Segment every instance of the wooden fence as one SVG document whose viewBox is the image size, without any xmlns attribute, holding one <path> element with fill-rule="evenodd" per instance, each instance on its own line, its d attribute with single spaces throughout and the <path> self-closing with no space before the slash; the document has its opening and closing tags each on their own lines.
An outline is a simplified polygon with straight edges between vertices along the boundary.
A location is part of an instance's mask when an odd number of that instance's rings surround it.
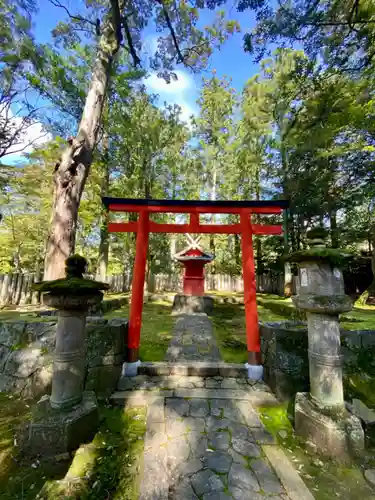
<svg viewBox="0 0 375 500">
<path fill-rule="evenodd" d="M 41 276 L 37 278 L 35 274 L 0 274 L 0 306 L 35 304 L 40 304 L 40 293 L 32 291 L 31 287 L 34 282 L 41 280 Z M 206 291 L 235 292 L 240 293 L 244 290 L 242 277 L 217 274 L 213 275 L 207 274 L 205 280 L 205 287 Z M 182 275 L 157 274 L 150 277 L 148 284 L 148 290 L 154 292 L 169 291 L 182 292 Z M 257 291 L 263 293 L 270 293 L 282 295 L 284 287 L 284 275 L 278 275 L 274 276 L 268 275 L 257 275 Z M 110 287 L 108 292 L 115 293 L 120 293 L 129 291 L 130 287 L 130 277 L 126 275 L 111 275 L 106 280 Z M 298 280 L 294 277 L 294 291 Z M 87 275 L 88 278 L 95 278 L 91 275 Z"/>
</svg>

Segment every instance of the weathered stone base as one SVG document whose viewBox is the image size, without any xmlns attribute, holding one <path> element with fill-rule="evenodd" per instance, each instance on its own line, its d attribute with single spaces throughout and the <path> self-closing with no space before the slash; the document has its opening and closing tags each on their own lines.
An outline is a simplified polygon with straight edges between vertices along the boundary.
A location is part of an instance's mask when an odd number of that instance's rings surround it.
<svg viewBox="0 0 375 500">
<path fill-rule="evenodd" d="M 307 440 L 315 444 L 319 452 L 336 460 L 342 462 L 349 462 L 353 456 L 358 456 L 364 448 L 364 433 L 361 425 L 359 419 L 354 416 L 347 413 L 343 417 L 333 418 L 323 414 L 319 410 L 311 401 L 308 393 L 297 393 L 295 403 L 295 428 L 296 434 Z"/>
<path fill-rule="evenodd" d="M 176 294 L 174 298 L 172 309 L 172 315 L 182 314 L 205 313 L 209 315 L 212 313 L 213 307 L 214 302 L 212 297 L 208 296 L 192 296 L 180 294 Z"/>
<path fill-rule="evenodd" d="M 96 398 L 94 392 L 84 391 L 81 403 L 72 408 L 70 411 L 61 411 L 55 410 L 50 406 L 50 396 L 43 396 L 36 406 L 33 417 L 31 424 L 30 422 L 28 441 L 25 445 L 25 453 L 32 456 L 40 454 L 44 456 L 51 456 L 75 450 L 83 443 L 91 441 L 98 427 L 99 421 L 98 408 Z"/>
</svg>

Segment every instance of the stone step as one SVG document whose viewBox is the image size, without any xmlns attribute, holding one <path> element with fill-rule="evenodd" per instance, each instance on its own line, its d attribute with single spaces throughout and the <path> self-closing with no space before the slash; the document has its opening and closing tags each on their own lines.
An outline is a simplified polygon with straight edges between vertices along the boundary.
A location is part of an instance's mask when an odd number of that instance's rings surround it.
<svg viewBox="0 0 375 500">
<path fill-rule="evenodd" d="M 138 406 L 148 405 L 160 398 L 166 398 L 201 399 L 242 400 L 250 402 L 253 406 L 276 405 L 280 403 L 272 393 L 265 391 L 262 386 L 259 391 L 255 387 L 247 386 L 243 389 L 208 389 L 204 388 L 164 390 L 157 389 L 147 390 L 131 390 L 117 391 L 113 393 L 110 399 L 111 403 L 116 406 Z"/>
<path fill-rule="evenodd" d="M 247 370 L 244 364 L 232 364 L 223 362 L 189 361 L 184 362 L 175 363 L 165 362 L 143 362 L 138 370 L 139 374 L 151 376 L 179 375 L 184 376 L 191 376 L 210 377 L 219 376 L 226 377 L 247 378 Z"/>
</svg>

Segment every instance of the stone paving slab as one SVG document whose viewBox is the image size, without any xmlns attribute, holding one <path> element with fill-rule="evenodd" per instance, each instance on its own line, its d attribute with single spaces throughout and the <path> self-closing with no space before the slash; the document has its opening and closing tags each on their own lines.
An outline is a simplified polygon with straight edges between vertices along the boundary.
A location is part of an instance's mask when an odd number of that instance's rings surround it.
<svg viewBox="0 0 375 500">
<path fill-rule="evenodd" d="M 141 485 L 141 500 L 161 499 L 170 500 L 224 499 L 255 500 L 265 499 L 284 500 L 313 500 L 313 497 L 285 455 L 261 423 L 256 408 L 246 399 L 233 400 L 215 397 L 180 397 L 175 392 L 164 397 L 153 397 L 148 400 L 147 427 L 145 438 L 144 464 Z M 152 395 L 151 391 L 143 391 L 141 396 L 137 397 L 137 391 L 133 391 L 133 402 L 142 398 L 146 401 L 144 393 Z"/>
<path fill-rule="evenodd" d="M 219 350 L 212 329 L 212 323 L 206 314 L 185 314 L 177 317 L 173 332 L 173 336 L 166 354 L 166 361 L 177 362 L 182 360 L 197 361 L 218 361 L 221 359 Z"/>
<path fill-rule="evenodd" d="M 166 363 L 143 363 L 138 377 L 120 379 L 118 387 L 119 391 L 112 395 L 113 404 L 128 406 L 147 405 L 147 429 L 145 435 L 143 469 L 141 476 L 140 500 L 254 500 L 313 500 L 313 497 L 276 443 L 275 438 L 263 427 L 256 406 L 279 403 L 266 384 L 247 379 L 245 366 L 226 364 L 220 361 L 219 351 L 212 333 L 212 323 L 206 315 L 180 315 L 176 322 L 172 340 L 168 350 Z"/>
</svg>

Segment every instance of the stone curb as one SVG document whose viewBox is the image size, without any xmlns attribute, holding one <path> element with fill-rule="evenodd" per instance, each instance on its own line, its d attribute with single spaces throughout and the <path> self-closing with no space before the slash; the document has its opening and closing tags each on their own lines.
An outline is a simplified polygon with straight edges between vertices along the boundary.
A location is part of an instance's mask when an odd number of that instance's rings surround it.
<svg viewBox="0 0 375 500">
<path fill-rule="evenodd" d="M 154 441 L 158 442 L 167 440 L 167 437 L 162 430 L 164 428 L 165 416 L 165 401 L 164 397 L 155 397 L 148 407 L 147 412 L 147 428 L 145 436 L 142 468 L 139 500 L 168 500 L 169 485 L 167 459 L 168 461 L 167 448 L 164 446 L 157 446 L 156 450 Z"/>
<path fill-rule="evenodd" d="M 150 363 L 144 362 L 139 368 L 139 374 L 150 375 L 148 376 L 171 375 L 194 376 L 210 377 L 211 376 L 234 377 L 243 378 L 247 378 L 247 370 L 244 364 L 232 364 L 221 362 L 198 362 L 174 363 L 160 362 Z"/>
<path fill-rule="evenodd" d="M 284 452 L 278 446 L 263 445 L 262 448 L 280 480 L 288 495 L 291 500 L 315 500 L 315 498 L 309 490 L 299 475 L 293 467 Z"/>
</svg>

